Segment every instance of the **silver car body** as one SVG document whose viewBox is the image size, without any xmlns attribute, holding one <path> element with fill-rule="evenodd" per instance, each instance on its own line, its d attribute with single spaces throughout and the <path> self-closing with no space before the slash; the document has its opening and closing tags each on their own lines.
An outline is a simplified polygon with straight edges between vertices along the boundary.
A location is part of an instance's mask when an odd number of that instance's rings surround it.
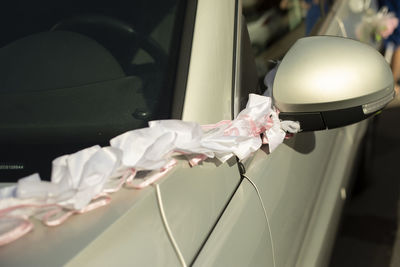
<svg viewBox="0 0 400 267">
<path fill-rule="evenodd" d="M 176 266 L 184 265 L 207 266 L 325 266 L 329 257 L 341 211 L 343 206 L 357 149 L 366 130 L 367 120 L 347 127 L 324 131 L 301 133 L 286 141 L 270 154 L 265 146 L 244 162 L 245 178 L 241 177 L 236 159 L 232 159 L 224 164 L 209 159 L 199 166 L 190 167 L 185 160 L 180 160 L 177 167 L 154 186 L 139 190 L 124 189 L 114 194 L 112 203 L 108 206 L 83 215 L 74 216 L 60 227 L 48 228 L 35 221 L 35 230 L 20 240 L 0 248 L 0 261 L 2 266 L 56 266 L 65 264 L 69 266 Z M 240 53 L 243 43 L 241 36 L 243 26 L 240 1 L 228 0 L 198 0 L 182 116 L 183 120 L 207 124 L 230 118 L 239 112 L 241 95 L 254 88 L 241 88 L 241 70 L 243 63 Z M 336 1 L 333 14 L 343 20 L 349 37 L 354 37 L 350 30 L 355 22 L 347 20 L 348 6 L 346 1 Z M 321 34 L 343 35 L 343 30 L 332 16 L 322 29 Z"/>
</svg>

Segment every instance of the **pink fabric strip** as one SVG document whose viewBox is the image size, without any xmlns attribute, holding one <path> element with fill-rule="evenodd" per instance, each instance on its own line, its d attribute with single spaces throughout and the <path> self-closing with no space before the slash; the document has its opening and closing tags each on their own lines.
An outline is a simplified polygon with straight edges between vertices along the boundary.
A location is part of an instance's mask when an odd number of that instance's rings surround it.
<svg viewBox="0 0 400 267">
<path fill-rule="evenodd" d="M 189 158 L 189 163 L 191 167 L 197 166 L 198 164 L 208 158 L 206 155 L 200 154 L 198 155 L 197 155 L 193 157 Z"/>
<path fill-rule="evenodd" d="M 104 194 L 100 194 L 94 198 L 92 202 L 84 208 L 80 210 L 76 211 L 77 210 L 66 210 L 62 207 L 58 207 L 57 209 L 52 210 L 45 214 L 42 220 L 43 223 L 48 226 L 57 226 L 65 222 L 71 215 L 78 214 L 82 214 L 93 210 L 107 205 L 111 202 L 111 198 L 108 194 L 102 193 Z"/>
<path fill-rule="evenodd" d="M 0 210 L 0 218 L 7 216 L 5 215 L 15 210 L 27 208 L 41 208 L 45 207 L 60 206 L 57 204 L 40 204 L 42 205 L 34 204 L 19 204 L 21 205 L 17 205 L 13 206 Z"/>
<path fill-rule="evenodd" d="M 113 188 L 109 188 L 104 190 L 103 192 L 106 193 L 114 193 L 120 190 L 124 184 L 128 181 L 130 181 L 134 178 L 136 174 L 136 170 L 132 168 L 125 172 L 122 177 L 121 177 L 117 186 Z"/>
<path fill-rule="evenodd" d="M 21 220 L 21 221 L 17 226 L 10 230 L 0 235 L 0 246 L 2 246 L 12 242 L 18 239 L 23 236 L 29 232 L 33 229 L 33 225 L 28 219 L 17 217 L 2 217 L 0 220 L 3 219 L 10 219 Z"/>
<path fill-rule="evenodd" d="M 78 211 L 75 212 L 81 214 L 82 214 L 96 209 L 107 205 L 111 202 L 111 198 L 108 194 L 104 193 L 102 193 L 100 194 L 94 198 L 92 202 L 84 208 Z"/>
<path fill-rule="evenodd" d="M 200 125 L 202 129 L 207 131 L 208 130 L 209 130 L 219 127 L 223 125 L 229 125 L 233 122 L 230 120 L 223 120 L 215 124 Z"/>
<path fill-rule="evenodd" d="M 60 206 L 59 208 L 52 210 L 46 213 L 42 219 L 42 222 L 47 226 L 55 226 L 59 225 L 65 221 L 72 215 L 74 214 L 74 211 L 66 211 L 66 212 Z"/>
<path fill-rule="evenodd" d="M 178 162 L 174 159 L 172 159 L 172 160 L 168 162 L 166 166 L 164 167 L 158 172 L 151 176 L 147 178 L 143 179 L 144 181 L 138 184 L 133 183 L 133 180 L 129 182 L 126 183 L 127 187 L 129 187 L 137 189 L 142 189 L 152 184 L 167 174 L 177 163 Z"/>
</svg>

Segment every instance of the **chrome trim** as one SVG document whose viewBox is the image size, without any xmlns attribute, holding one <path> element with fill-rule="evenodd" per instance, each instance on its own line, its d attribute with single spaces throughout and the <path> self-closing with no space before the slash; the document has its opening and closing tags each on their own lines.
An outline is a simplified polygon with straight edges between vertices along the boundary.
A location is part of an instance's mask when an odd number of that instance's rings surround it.
<svg viewBox="0 0 400 267">
<path fill-rule="evenodd" d="M 381 109 L 394 99 L 395 94 L 393 93 L 391 93 L 386 96 L 376 101 L 371 102 L 367 104 L 362 105 L 363 112 L 365 115 L 373 113 Z"/>
<path fill-rule="evenodd" d="M 241 53 L 241 44 L 242 22 L 242 0 L 236 0 L 235 24 L 234 41 L 234 48 L 235 46 L 234 53 L 233 72 L 234 78 L 231 80 L 233 81 L 232 88 L 232 96 L 233 94 L 232 103 L 232 119 L 236 117 L 240 111 L 240 75 Z"/>
</svg>

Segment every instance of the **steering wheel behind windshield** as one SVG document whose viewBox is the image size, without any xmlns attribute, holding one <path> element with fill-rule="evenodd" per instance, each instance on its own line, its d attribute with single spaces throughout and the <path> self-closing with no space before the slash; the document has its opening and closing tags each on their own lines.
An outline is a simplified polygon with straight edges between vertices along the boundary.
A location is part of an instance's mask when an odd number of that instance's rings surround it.
<svg viewBox="0 0 400 267">
<path fill-rule="evenodd" d="M 160 45 L 149 36 L 137 32 L 130 24 L 111 17 L 100 15 L 83 15 L 63 20 L 59 22 L 51 28 L 51 31 L 59 30 L 77 32 L 93 39 L 106 48 L 116 59 L 121 65 L 127 75 L 136 75 L 143 78 L 146 74 L 159 72 L 164 68 L 167 61 L 167 54 Z M 132 63 L 133 59 L 141 48 L 149 54 L 153 61 L 149 63 L 137 64 Z"/>
</svg>

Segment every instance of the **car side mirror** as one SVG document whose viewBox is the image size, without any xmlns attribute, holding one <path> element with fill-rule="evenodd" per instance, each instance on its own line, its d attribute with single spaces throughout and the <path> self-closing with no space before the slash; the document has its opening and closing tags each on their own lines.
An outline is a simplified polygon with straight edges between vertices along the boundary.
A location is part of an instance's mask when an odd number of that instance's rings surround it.
<svg viewBox="0 0 400 267">
<path fill-rule="evenodd" d="M 275 105 L 280 111 L 280 119 L 298 121 L 303 131 L 311 131 L 335 128 L 361 121 L 383 109 L 394 97 L 394 81 L 390 67 L 381 54 L 369 45 L 354 40 L 333 36 L 313 36 L 299 39 L 290 49 L 284 57 L 277 70 L 273 85 L 272 94 Z"/>
</svg>

